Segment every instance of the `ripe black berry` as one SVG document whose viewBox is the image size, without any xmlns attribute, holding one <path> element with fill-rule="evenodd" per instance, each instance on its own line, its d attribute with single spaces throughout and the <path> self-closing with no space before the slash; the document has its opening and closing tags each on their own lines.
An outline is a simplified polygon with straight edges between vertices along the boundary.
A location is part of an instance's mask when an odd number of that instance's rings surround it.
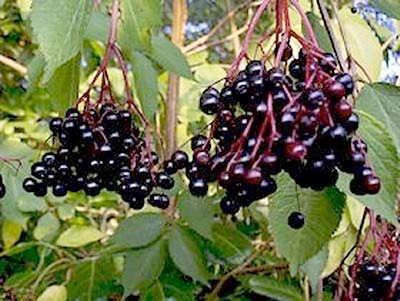
<svg viewBox="0 0 400 301">
<path fill-rule="evenodd" d="M 305 222 L 305 218 L 303 214 L 299 212 L 293 212 L 289 215 L 288 220 L 288 224 L 291 228 L 295 229 L 299 229 L 303 227 Z"/>
</svg>

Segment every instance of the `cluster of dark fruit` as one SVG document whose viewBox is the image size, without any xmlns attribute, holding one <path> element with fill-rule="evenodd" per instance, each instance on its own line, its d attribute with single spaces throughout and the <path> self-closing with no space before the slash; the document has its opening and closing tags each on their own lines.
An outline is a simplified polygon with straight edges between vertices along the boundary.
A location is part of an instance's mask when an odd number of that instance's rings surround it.
<svg viewBox="0 0 400 301">
<path fill-rule="evenodd" d="M 165 189 L 173 189 L 174 183 L 172 175 L 187 164 L 188 158 L 185 153 L 179 151 L 174 154 L 173 159 L 165 162 L 163 168 L 157 172 L 155 167 L 159 165 L 159 158 L 156 153 L 150 150 L 150 146 L 140 135 L 139 129 L 134 125 L 133 118 L 130 112 L 126 110 L 120 110 L 111 104 L 103 104 L 100 109 L 90 109 L 82 113 L 73 107 L 66 112 L 65 119 L 55 118 L 50 121 L 50 129 L 53 134 L 54 139 L 59 145 L 57 151 L 45 153 L 40 161 L 35 163 L 31 167 L 31 173 L 32 177 L 26 178 L 23 184 L 25 190 L 39 197 L 45 196 L 51 187 L 54 196 L 61 197 L 66 195 L 68 191 L 73 192 L 83 191 L 88 196 L 98 196 L 102 189 L 118 192 L 124 200 L 134 209 L 140 209 L 144 206 L 146 197 L 150 205 L 164 209 L 169 206 L 169 199 L 167 195 L 162 193 L 152 193 L 154 188 Z"/>
<path fill-rule="evenodd" d="M 380 181 L 366 162 L 367 145 L 354 135 L 359 125 L 359 118 L 346 98 L 352 94 L 354 87 L 353 78 L 348 74 L 338 72 L 336 59 L 330 54 L 322 54 L 318 56 L 313 52 L 302 49 L 297 58 L 293 58 L 292 49 L 288 45 L 283 53 L 283 69 L 273 68 L 267 71 L 262 61 L 250 61 L 245 69 L 239 72 L 236 77 L 227 81 L 222 90 L 210 87 L 205 90 L 200 99 L 200 108 L 205 114 L 214 116 L 210 137 L 198 136 L 192 140 L 193 158 L 186 173 L 190 180 L 190 190 L 195 195 L 204 195 L 207 191 L 207 182 L 217 181 L 227 192 L 220 204 L 223 212 L 234 215 L 239 209 L 274 192 L 277 187 L 272 177 L 284 169 L 301 187 L 321 190 L 336 183 L 338 178 L 338 169 L 354 175 L 350 185 L 352 192 L 359 195 L 377 193 L 380 189 Z M 215 141 L 215 148 L 211 152 L 211 141 Z"/>
<path fill-rule="evenodd" d="M 365 257 L 363 262 L 357 270 L 357 273 L 355 287 L 355 296 L 354 300 L 359 301 L 367 300 L 374 301 L 390 300 L 395 301 L 400 301 L 400 285 L 398 283 L 394 292 L 390 291 L 396 276 L 396 264 L 382 265 L 368 257 Z"/>
<path fill-rule="evenodd" d="M 4 197 L 6 193 L 6 188 L 3 182 L 3 179 L 1 175 L 0 176 L 0 199 Z"/>
</svg>

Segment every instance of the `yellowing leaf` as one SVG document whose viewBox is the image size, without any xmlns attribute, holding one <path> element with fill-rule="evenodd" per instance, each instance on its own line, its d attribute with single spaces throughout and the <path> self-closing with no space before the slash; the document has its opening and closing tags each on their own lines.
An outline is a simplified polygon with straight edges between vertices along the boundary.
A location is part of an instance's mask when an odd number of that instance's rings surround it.
<svg viewBox="0 0 400 301">
<path fill-rule="evenodd" d="M 55 285 L 53 285 L 49 287 L 38 297 L 37 301 L 66 301 L 67 299 L 67 291 L 65 287 L 66 286 Z"/>
<path fill-rule="evenodd" d="M 76 225 L 71 227 L 62 233 L 56 242 L 57 245 L 65 247 L 70 247 L 75 248 L 80 247 L 99 240 L 104 237 L 104 233 L 101 232 L 92 226 L 78 226 Z"/>
<path fill-rule="evenodd" d="M 14 245 L 19 239 L 23 229 L 21 225 L 10 220 L 5 219 L 3 223 L 2 228 L 2 237 L 5 249 L 8 249 Z"/>
</svg>

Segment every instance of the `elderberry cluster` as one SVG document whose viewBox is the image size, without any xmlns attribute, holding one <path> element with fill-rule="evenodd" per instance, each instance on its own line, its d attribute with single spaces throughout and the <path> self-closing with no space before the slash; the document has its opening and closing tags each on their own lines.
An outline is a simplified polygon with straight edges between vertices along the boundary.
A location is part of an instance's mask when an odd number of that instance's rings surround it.
<svg viewBox="0 0 400 301">
<path fill-rule="evenodd" d="M 169 206 L 169 199 L 167 195 L 162 193 L 152 193 L 154 188 L 165 189 L 170 189 L 174 187 L 174 179 L 171 177 L 188 157 L 184 152 L 178 152 L 174 154 L 175 161 L 167 161 L 162 169 L 156 173 L 156 166 L 160 165 L 158 155 L 150 149 L 150 145 L 140 136 L 140 132 L 134 123 L 130 111 L 117 109 L 113 104 L 105 103 L 98 109 L 90 109 L 82 113 L 72 107 L 66 112 L 65 119 L 59 118 L 53 118 L 50 122 L 50 129 L 58 146 L 57 151 L 45 153 L 40 161 L 35 163 L 31 167 L 31 177 L 26 178 L 23 184 L 24 189 L 39 197 L 45 196 L 50 187 L 54 196 L 61 197 L 66 195 L 68 191 L 75 192 L 82 191 L 89 196 L 98 196 L 103 188 L 117 193 L 134 209 L 140 209 L 144 206 L 146 197 L 150 205 L 164 209 Z"/>
<path fill-rule="evenodd" d="M 221 201 L 220 206 L 225 213 L 234 214 L 242 207 L 247 206 L 256 200 L 266 197 L 277 189 L 276 183 L 272 177 L 284 169 L 300 187 L 318 190 L 335 185 L 338 179 L 338 170 L 355 175 L 349 186 L 354 194 L 376 194 L 380 189 L 380 181 L 366 162 L 367 145 L 355 135 L 359 125 L 359 118 L 347 100 L 354 90 L 354 83 L 350 74 L 338 72 L 337 63 L 332 54 L 319 54 L 301 49 L 297 58 L 293 58 L 292 48 L 288 45 L 283 52 L 281 68 L 274 68 L 267 70 L 263 62 L 255 60 L 248 63 L 245 69 L 241 71 L 233 78 L 228 79 L 221 91 L 213 87 L 206 88 L 200 99 L 199 106 L 203 113 L 214 116 L 210 137 L 197 136 L 192 140 L 193 158 L 186 173 L 190 180 L 190 190 L 195 195 L 205 195 L 207 191 L 207 182 L 217 181 L 226 191 L 226 195 Z M 211 152 L 211 141 L 215 141 L 215 147 Z"/>
<path fill-rule="evenodd" d="M 355 301 L 369 300 L 372 301 L 391 300 L 396 301 L 400 300 L 400 284 L 396 285 L 395 291 L 391 291 L 391 288 L 396 276 L 396 264 L 382 265 L 368 257 L 365 257 L 363 262 L 357 270 L 355 289 Z"/>
</svg>

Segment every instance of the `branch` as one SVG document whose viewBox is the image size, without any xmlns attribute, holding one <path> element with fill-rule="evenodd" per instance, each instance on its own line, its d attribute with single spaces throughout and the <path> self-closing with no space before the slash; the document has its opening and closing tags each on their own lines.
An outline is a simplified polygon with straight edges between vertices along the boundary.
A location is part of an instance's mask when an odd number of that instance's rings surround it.
<svg viewBox="0 0 400 301">
<path fill-rule="evenodd" d="M 215 35 L 222 26 L 234 17 L 236 13 L 245 7 L 253 5 L 252 1 L 246 1 L 246 2 L 239 5 L 227 13 L 223 19 L 213 28 L 206 34 L 190 44 L 185 46 L 182 50 L 185 54 L 204 44 L 214 35 Z"/>
<path fill-rule="evenodd" d="M 317 2 L 319 9 L 321 15 L 327 32 L 332 46 L 336 56 L 341 70 L 343 71 L 345 66 L 345 62 L 335 35 L 333 29 L 326 7 L 324 0 L 317 0 Z"/>
<path fill-rule="evenodd" d="M 14 70 L 20 74 L 20 75 L 25 76 L 27 73 L 27 68 L 21 64 L 14 60 L 10 58 L 0 54 L 0 63 Z"/>
</svg>

